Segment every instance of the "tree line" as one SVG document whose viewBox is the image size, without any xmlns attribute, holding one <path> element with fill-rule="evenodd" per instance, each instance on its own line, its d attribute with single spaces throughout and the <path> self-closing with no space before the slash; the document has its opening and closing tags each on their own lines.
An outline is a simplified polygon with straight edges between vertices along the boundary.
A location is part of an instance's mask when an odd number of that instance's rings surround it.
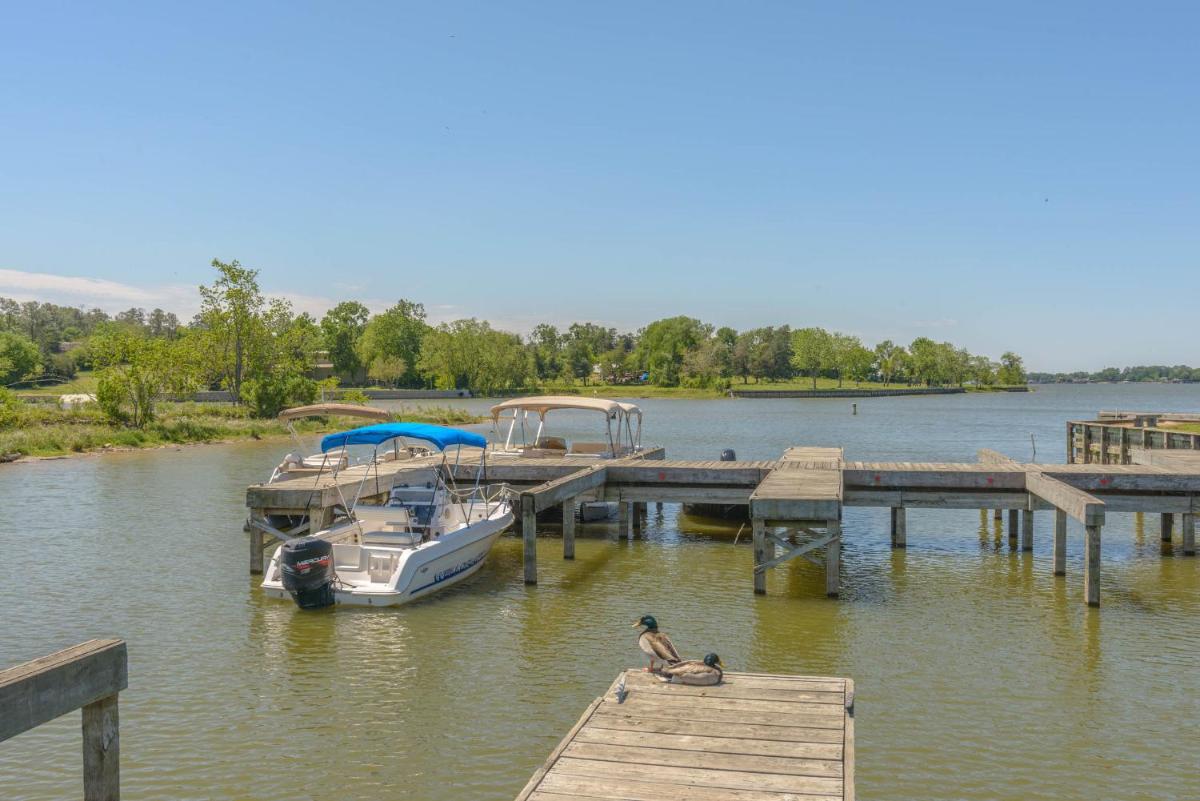
<svg viewBox="0 0 1200 801">
<path fill-rule="evenodd" d="M 1078 383 L 1101 382 L 1200 382 L 1200 369 L 1184 365 L 1167 366 L 1163 365 L 1140 365 L 1120 368 L 1110 367 L 1094 372 L 1081 371 L 1052 373 L 1040 372 L 1029 374 L 1028 381 L 1038 383 Z"/>
<path fill-rule="evenodd" d="M 922 336 L 905 345 L 886 340 L 870 347 L 855 336 L 813 327 L 768 326 L 738 332 L 683 315 L 657 320 L 632 333 L 584 321 L 560 328 L 541 323 L 526 338 L 493 328 L 487 321 L 468 319 L 429 325 L 423 304 L 404 299 L 377 315 L 355 300 L 339 303 L 318 320 L 308 313 L 296 313 L 288 301 L 262 295 L 257 272 L 236 262 L 213 261 L 215 281 L 199 288 L 201 310 L 186 325 L 168 311 L 131 309 L 111 317 L 102 311 L 0 299 L 0 383 L 8 384 L 45 370 L 69 377 L 82 368 L 96 371 L 98 400 L 108 414 L 138 427 L 153 419 L 155 402 L 166 395 L 222 387 L 260 416 L 272 416 L 288 405 L 312 401 L 321 386 L 312 376 L 315 363 L 327 359 L 338 383 L 469 390 L 485 395 L 567 384 L 650 384 L 669 387 L 725 388 L 737 383 L 808 380 L 815 389 L 819 380 L 918 384 L 926 386 L 1020 384 L 1026 380 L 1021 357 L 1009 351 L 996 360 Z"/>
</svg>

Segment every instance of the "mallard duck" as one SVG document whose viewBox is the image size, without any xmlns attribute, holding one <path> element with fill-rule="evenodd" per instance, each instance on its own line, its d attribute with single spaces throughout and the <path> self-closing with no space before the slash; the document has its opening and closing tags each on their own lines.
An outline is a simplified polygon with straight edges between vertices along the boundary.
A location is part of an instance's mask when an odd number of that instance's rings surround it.
<svg viewBox="0 0 1200 801">
<path fill-rule="evenodd" d="M 647 654 L 650 660 L 650 664 L 646 671 L 653 672 L 655 660 L 659 660 L 671 666 L 683 660 L 668 636 L 664 633 L 659 631 L 657 621 L 653 616 L 645 615 L 632 625 L 634 627 L 645 626 L 644 630 L 639 634 L 638 644 L 642 651 Z"/>
<path fill-rule="evenodd" d="M 709 653 L 702 660 L 687 660 L 663 668 L 660 672 L 659 680 L 664 682 L 703 686 L 717 685 L 722 681 L 724 664 L 716 653 Z"/>
</svg>

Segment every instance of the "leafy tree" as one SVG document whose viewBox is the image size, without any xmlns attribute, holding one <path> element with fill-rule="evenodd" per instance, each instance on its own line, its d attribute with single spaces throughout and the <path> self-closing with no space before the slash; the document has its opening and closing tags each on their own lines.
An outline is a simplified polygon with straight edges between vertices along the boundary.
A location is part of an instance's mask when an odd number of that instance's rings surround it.
<svg viewBox="0 0 1200 801">
<path fill-rule="evenodd" d="M 637 363 L 649 371 L 651 382 L 661 386 L 674 386 L 680 383 L 686 353 L 697 347 L 711 336 L 712 326 L 690 317 L 678 316 L 653 322 L 640 332 L 635 352 Z"/>
<path fill-rule="evenodd" d="M 821 371 L 832 367 L 833 351 L 833 343 L 831 335 L 822 328 L 812 327 L 794 330 L 791 335 L 793 356 L 792 363 L 797 370 L 808 372 L 812 380 L 812 389 L 816 389 L 818 376 Z"/>
<path fill-rule="evenodd" d="M 998 372 L 998 378 L 1001 383 L 1007 385 L 1022 385 L 1026 383 L 1026 377 L 1022 358 L 1013 352 L 1007 351 L 1001 357 L 1001 366 Z"/>
<path fill-rule="evenodd" d="M 838 387 L 842 387 L 845 375 L 849 373 L 859 366 L 863 346 L 860 339 L 855 336 L 834 332 L 829 335 L 830 359 L 829 366 L 836 371 L 838 379 Z"/>
<path fill-rule="evenodd" d="M 919 337 L 912 342 L 909 348 L 912 370 L 916 380 L 929 386 L 942 382 L 942 372 L 944 365 L 944 353 L 937 343 L 926 337 Z"/>
<path fill-rule="evenodd" d="M 969 374 L 972 381 L 978 386 L 990 386 L 995 384 L 997 379 L 996 366 L 988 357 L 979 355 L 972 355 L 969 360 Z"/>
<path fill-rule="evenodd" d="M 369 377 L 390 383 L 418 387 L 422 381 L 417 366 L 420 355 L 422 341 L 431 328 L 426 322 L 426 313 L 423 305 L 402 298 L 394 306 L 369 320 L 358 343 L 358 352 L 361 363 L 366 366 Z"/>
<path fill-rule="evenodd" d="M 356 301 L 345 301 L 337 305 L 326 313 L 320 323 L 326 347 L 335 372 L 350 381 L 360 381 L 365 373 L 358 349 L 359 341 L 363 334 L 370 316 L 369 310 L 362 304 Z"/>
<path fill-rule="evenodd" d="M 864 346 L 855 338 L 856 343 L 843 356 L 844 363 L 843 372 L 860 385 L 862 381 L 869 380 L 874 364 L 874 352 Z"/>
<path fill-rule="evenodd" d="M 263 319 L 265 304 L 257 282 L 258 271 L 242 267 L 237 260 L 226 264 L 214 259 L 211 265 L 220 273 L 212 286 L 200 286 L 201 306 L 197 321 L 206 333 L 206 348 L 213 371 L 232 394 L 235 401 L 239 401 L 247 366 L 247 355 L 266 334 Z"/>
<path fill-rule="evenodd" d="M 37 374 L 41 368 L 41 355 L 36 344 L 26 336 L 8 331 L 0 331 L 0 387 Z"/>
<path fill-rule="evenodd" d="M 97 368 L 97 401 L 103 412 L 113 421 L 125 423 L 140 429 L 154 420 L 157 403 L 168 393 L 184 393 L 194 390 L 199 373 L 195 343 L 187 339 L 174 341 L 147 337 L 141 331 L 127 325 L 113 324 L 95 335 L 91 344 L 94 362 Z"/>
<path fill-rule="evenodd" d="M 487 323 L 472 318 L 441 325 L 431 330 L 424 340 L 418 366 L 439 388 L 456 389 L 469 389 L 482 395 L 525 387 L 532 375 L 532 358 L 517 335 L 495 330 Z"/>
<path fill-rule="evenodd" d="M 317 382 L 295 371 L 282 371 L 259 374 L 248 379 L 244 385 L 244 400 L 249 407 L 252 415 L 259 418 L 273 418 L 286 408 L 314 403 L 320 387 Z"/>
<path fill-rule="evenodd" d="M 530 339 L 530 347 L 534 361 L 534 367 L 537 378 L 542 381 L 558 377 L 562 372 L 562 355 L 564 338 L 555 326 L 545 323 L 535 326 Z"/>
<path fill-rule="evenodd" d="M 875 364 L 885 385 L 890 384 L 903 369 L 907 355 L 903 347 L 895 345 L 891 340 L 886 340 L 876 345 L 874 350 Z"/>
<path fill-rule="evenodd" d="M 611 350 L 615 345 L 616 330 L 588 322 L 571 324 L 564 336 L 562 357 L 569 372 L 573 377 L 583 380 L 585 386 L 592 375 L 598 356 Z"/>
</svg>

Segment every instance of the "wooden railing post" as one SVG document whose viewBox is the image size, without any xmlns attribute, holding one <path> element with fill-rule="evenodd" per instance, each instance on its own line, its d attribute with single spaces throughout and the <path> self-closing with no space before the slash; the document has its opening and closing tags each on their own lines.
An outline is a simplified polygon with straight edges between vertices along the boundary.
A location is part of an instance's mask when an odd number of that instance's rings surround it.
<svg viewBox="0 0 1200 801">
<path fill-rule="evenodd" d="M 118 695 L 114 694 L 82 707 L 83 771 L 84 801 L 119 801 L 119 734 Z"/>
</svg>

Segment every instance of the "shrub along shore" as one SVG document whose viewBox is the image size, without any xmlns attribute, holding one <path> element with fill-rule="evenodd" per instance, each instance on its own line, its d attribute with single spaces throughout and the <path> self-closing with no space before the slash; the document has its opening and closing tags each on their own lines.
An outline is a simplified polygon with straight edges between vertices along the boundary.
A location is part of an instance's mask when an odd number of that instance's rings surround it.
<svg viewBox="0 0 1200 801">
<path fill-rule="evenodd" d="M 185 444 L 223 442 L 286 436 L 286 425 L 276 419 L 253 418 L 246 407 L 229 404 L 159 403 L 154 420 L 139 428 L 113 422 L 93 403 L 74 409 L 62 409 L 52 404 L 29 404 L 11 397 L 0 399 L 0 457 L 11 459 L 13 455 L 47 457 L 94 452 L 112 451 Z M 460 409 L 416 406 L 403 411 L 403 419 L 410 421 L 455 425 L 477 422 L 477 417 Z M 348 422 L 344 418 L 312 418 L 294 423 L 298 433 L 320 433 L 337 430 Z"/>
</svg>

